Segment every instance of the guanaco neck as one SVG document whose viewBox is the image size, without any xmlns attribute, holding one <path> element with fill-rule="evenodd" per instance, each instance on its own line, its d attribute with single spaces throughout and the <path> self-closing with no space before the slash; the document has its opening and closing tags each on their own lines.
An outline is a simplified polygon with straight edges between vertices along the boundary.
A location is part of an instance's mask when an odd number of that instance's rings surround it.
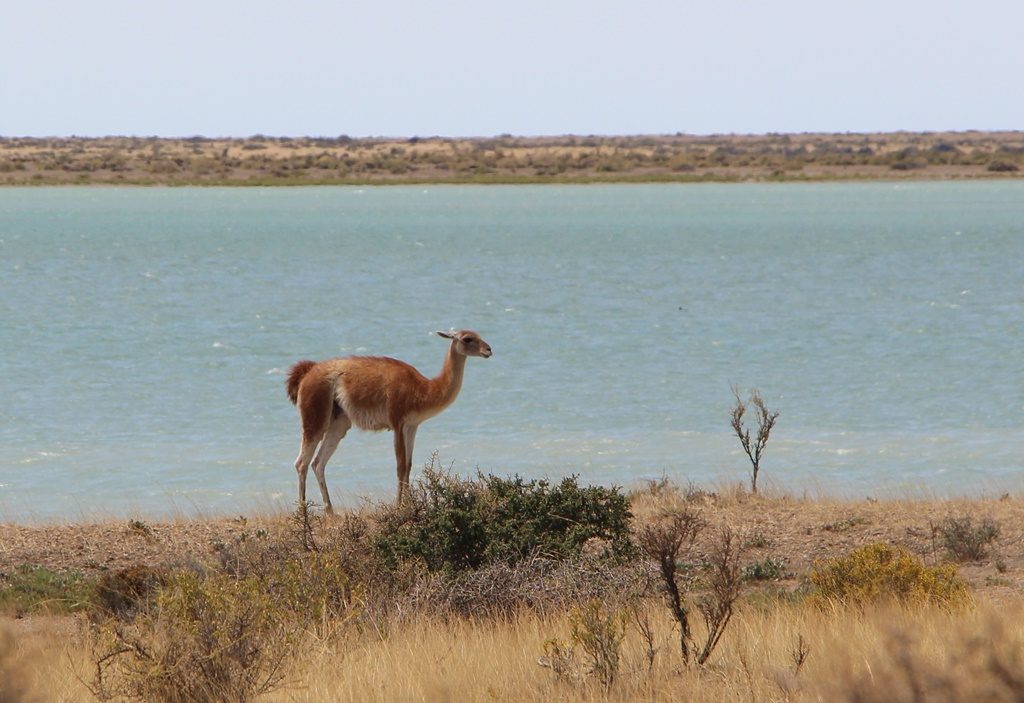
<svg viewBox="0 0 1024 703">
<path fill-rule="evenodd" d="M 461 388 L 466 360 L 465 356 L 457 352 L 455 348 L 455 341 L 449 348 L 440 374 L 429 381 L 431 405 L 435 407 L 446 407 L 454 401 Z"/>
</svg>

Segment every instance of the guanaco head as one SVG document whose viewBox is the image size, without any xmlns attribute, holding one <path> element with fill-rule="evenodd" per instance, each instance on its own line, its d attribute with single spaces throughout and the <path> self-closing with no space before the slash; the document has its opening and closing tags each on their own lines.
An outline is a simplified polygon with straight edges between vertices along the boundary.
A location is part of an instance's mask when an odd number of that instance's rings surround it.
<svg viewBox="0 0 1024 703">
<path fill-rule="evenodd" d="M 469 330 L 462 330 L 454 332 L 448 332 L 440 331 L 436 333 L 444 338 L 453 340 L 455 351 L 464 356 L 478 356 L 484 358 L 488 358 L 493 354 L 490 345 L 483 340 L 477 333 Z"/>
</svg>

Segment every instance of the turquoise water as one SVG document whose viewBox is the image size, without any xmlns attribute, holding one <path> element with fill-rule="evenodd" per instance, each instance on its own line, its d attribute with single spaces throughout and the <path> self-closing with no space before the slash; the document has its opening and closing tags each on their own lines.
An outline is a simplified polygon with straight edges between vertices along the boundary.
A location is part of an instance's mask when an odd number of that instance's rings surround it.
<svg viewBox="0 0 1024 703">
<path fill-rule="evenodd" d="M 663 475 L 700 482 L 745 479 L 748 464 L 729 428 L 730 385 L 759 388 L 781 417 L 764 457 L 762 479 L 792 489 L 858 495 L 922 490 L 941 494 L 1020 490 L 1024 453 L 1024 181 L 968 183 L 227 189 L 0 189 L 0 519 L 75 519 L 136 514 L 231 514 L 294 502 L 298 422 L 281 386 L 288 366 L 297 359 L 361 353 L 396 355 L 431 375 L 439 369 L 447 346 L 432 331 L 460 326 L 477 330 L 495 348 L 493 359 L 470 359 L 461 396 L 454 406 L 419 429 L 413 473 L 434 451 L 457 471 L 517 472 L 530 477 L 578 474 L 586 481 L 630 484 Z M 335 502 L 353 504 L 365 496 L 391 498 L 396 487 L 390 435 L 351 432 L 327 469 Z"/>
</svg>

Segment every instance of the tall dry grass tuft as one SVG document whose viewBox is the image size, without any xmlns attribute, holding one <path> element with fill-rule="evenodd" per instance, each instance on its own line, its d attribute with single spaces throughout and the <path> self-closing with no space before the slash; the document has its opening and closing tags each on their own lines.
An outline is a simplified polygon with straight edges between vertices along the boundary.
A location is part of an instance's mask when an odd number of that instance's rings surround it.
<svg viewBox="0 0 1024 703">
<path fill-rule="evenodd" d="M 159 591 L 154 608 L 136 616 L 130 623 L 111 619 L 101 630 L 92 693 L 100 700 L 133 700 L 157 703 L 246 703 L 278 687 L 284 679 L 286 666 L 294 656 L 298 640 L 297 632 L 266 583 L 253 578 L 237 580 L 224 576 L 200 576 L 179 572 Z"/>
<path fill-rule="evenodd" d="M 1002 608 L 987 607 L 966 617 L 957 617 L 933 611 L 924 617 L 909 618 L 904 614 L 896 614 L 893 623 L 880 629 L 870 649 L 833 667 L 833 678 L 819 680 L 814 687 L 821 699 L 853 703 L 912 703 L 936 701 L 984 701 L 988 703 L 1009 703 L 1024 700 L 1024 631 L 1019 604 L 1009 612 Z"/>
<path fill-rule="evenodd" d="M 39 700 L 32 692 L 31 680 L 23 659 L 19 656 L 18 651 L 13 635 L 5 629 L 0 629 L 0 703 L 32 703 Z"/>
</svg>

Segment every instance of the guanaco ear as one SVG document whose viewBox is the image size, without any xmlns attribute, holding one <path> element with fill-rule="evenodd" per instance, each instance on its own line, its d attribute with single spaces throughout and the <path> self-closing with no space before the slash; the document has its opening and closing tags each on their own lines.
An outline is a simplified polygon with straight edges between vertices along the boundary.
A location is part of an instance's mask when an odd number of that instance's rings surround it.
<svg viewBox="0 0 1024 703">
<path fill-rule="evenodd" d="M 455 338 L 453 333 L 449 332 L 441 331 L 437 331 L 437 335 L 444 338 L 449 339 L 453 339 Z"/>
</svg>

